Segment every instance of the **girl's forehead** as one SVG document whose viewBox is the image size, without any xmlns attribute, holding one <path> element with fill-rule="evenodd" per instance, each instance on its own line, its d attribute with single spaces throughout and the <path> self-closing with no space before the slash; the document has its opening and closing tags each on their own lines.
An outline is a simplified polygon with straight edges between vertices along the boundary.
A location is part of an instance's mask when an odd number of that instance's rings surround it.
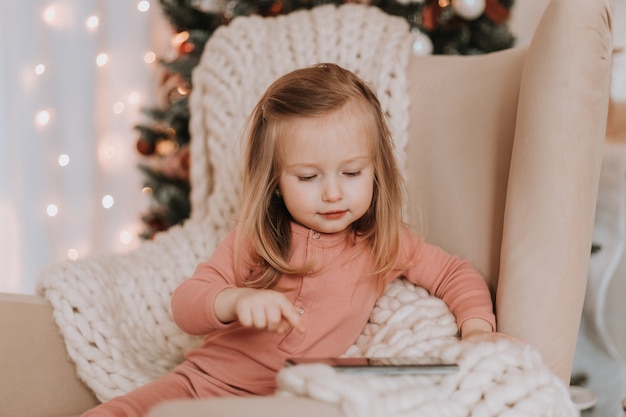
<svg viewBox="0 0 626 417">
<path fill-rule="evenodd" d="M 336 152 L 354 152 L 369 154 L 376 136 L 368 124 L 363 118 L 349 117 L 336 117 L 332 114 L 314 117 L 301 117 L 292 119 L 282 127 L 277 144 L 286 155 L 297 154 L 301 156 L 306 156 L 307 152 L 314 152 L 321 148 L 329 153 Z"/>
<path fill-rule="evenodd" d="M 360 166 L 369 162 L 373 162 L 371 148 L 367 143 L 367 139 L 360 138 L 356 140 L 347 139 L 340 142 L 335 142 L 321 138 L 320 140 L 312 141 L 313 146 L 298 146 L 298 143 L 292 142 L 284 146 L 282 156 L 279 156 L 276 167 L 281 171 L 285 170 L 287 171 L 304 169 L 325 170 L 334 171 L 338 169 L 347 169 L 350 167 Z"/>
<path fill-rule="evenodd" d="M 325 136 L 329 136 L 334 137 L 339 140 L 345 138 L 350 139 L 356 136 L 363 136 L 369 133 L 374 133 L 370 139 L 375 140 L 376 124 L 371 108 L 355 100 L 351 100 L 337 109 L 316 115 L 306 116 L 289 116 L 280 121 L 280 126 L 278 130 L 280 134 L 280 142 L 284 142 L 288 143 L 294 139 L 302 139 L 313 144 L 317 143 L 316 139 Z"/>
<path fill-rule="evenodd" d="M 320 115 L 310 116 L 291 116 L 275 119 L 274 134 L 274 159 L 273 164 L 275 169 L 282 170 L 291 165 L 320 165 L 331 158 L 338 164 L 346 161 L 364 157 L 372 161 L 376 159 L 375 154 L 379 148 L 379 143 L 381 139 L 375 112 L 367 102 L 355 100 L 347 103 L 338 109 Z"/>
</svg>

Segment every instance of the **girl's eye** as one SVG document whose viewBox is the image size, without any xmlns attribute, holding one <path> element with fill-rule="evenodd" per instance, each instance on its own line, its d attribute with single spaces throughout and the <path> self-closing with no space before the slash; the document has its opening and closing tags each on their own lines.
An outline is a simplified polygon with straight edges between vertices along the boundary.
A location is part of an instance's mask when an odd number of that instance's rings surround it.
<svg viewBox="0 0 626 417">
<path fill-rule="evenodd" d="M 344 172 L 344 175 L 348 177 L 355 177 L 360 175 L 361 173 L 361 171 L 352 171 L 348 172 Z"/>
<path fill-rule="evenodd" d="M 310 175 L 306 176 L 298 176 L 298 181 L 306 182 L 308 181 L 312 181 L 316 176 L 317 175 Z"/>
</svg>

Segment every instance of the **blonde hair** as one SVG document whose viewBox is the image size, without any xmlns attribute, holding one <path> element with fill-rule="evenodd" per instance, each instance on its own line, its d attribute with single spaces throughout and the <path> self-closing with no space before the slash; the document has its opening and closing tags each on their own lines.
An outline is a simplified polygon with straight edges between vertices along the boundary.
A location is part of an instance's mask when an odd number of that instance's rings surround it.
<svg viewBox="0 0 626 417">
<path fill-rule="evenodd" d="M 301 274 L 310 269 L 310 265 L 290 265 L 291 231 L 291 217 L 282 200 L 276 193 L 281 172 L 280 154 L 278 144 L 285 122 L 295 117 L 315 117 L 330 113 L 353 101 L 358 103 L 364 115 L 363 121 L 371 135 L 371 154 L 374 171 L 374 185 L 372 202 L 367 212 L 352 225 L 354 233 L 365 240 L 373 261 L 373 274 L 380 277 L 393 268 L 398 259 L 402 217 L 403 182 L 394 154 L 394 144 L 379 101 L 372 89 L 354 73 L 334 64 L 324 63 L 291 72 L 276 80 L 266 91 L 252 112 L 248 124 L 243 176 L 243 195 L 235 247 L 235 265 L 245 265 L 242 254 L 252 254 L 251 262 L 261 269 L 255 274 L 238 277 L 241 285 L 256 288 L 274 288 L 282 274 Z"/>
</svg>

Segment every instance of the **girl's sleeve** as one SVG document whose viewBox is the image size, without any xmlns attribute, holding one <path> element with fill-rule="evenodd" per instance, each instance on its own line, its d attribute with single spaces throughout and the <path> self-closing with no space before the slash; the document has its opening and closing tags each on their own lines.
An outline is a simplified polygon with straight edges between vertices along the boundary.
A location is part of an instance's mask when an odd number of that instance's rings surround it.
<svg viewBox="0 0 626 417">
<path fill-rule="evenodd" d="M 219 244 L 209 261 L 198 264 L 192 276 L 181 283 L 172 294 L 171 303 L 173 319 L 180 328 L 187 333 L 194 335 L 205 335 L 216 329 L 229 326 L 219 321 L 216 316 L 214 308 L 214 302 L 218 293 L 227 288 L 236 287 L 236 280 L 233 263 L 234 230 Z"/>
<path fill-rule="evenodd" d="M 443 300 L 456 318 L 459 330 L 465 320 L 472 318 L 480 318 L 490 323 L 494 332 L 496 328 L 496 323 L 491 295 L 484 277 L 466 260 L 450 254 L 438 247 L 428 243 L 412 234 L 409 230 L 405 229 L 403 236 L 403 242 L 401 258 L 400 262 L 408 266 L 404 274 L 409 281 L 426 289 L 431 294 Z"/>
</svg>

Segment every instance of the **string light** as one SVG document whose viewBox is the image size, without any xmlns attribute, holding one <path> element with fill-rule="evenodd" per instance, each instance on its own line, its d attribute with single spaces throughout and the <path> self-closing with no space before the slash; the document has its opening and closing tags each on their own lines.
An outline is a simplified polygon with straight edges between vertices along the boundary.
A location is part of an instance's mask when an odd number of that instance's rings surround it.
<svg viewBox="0 0 626 417">
<path fill-rule="evenodd" d="M 138 3 L 137 8 L 140 12 L 146 12 L 149 10 L 150 6 L 150 5 L 149 1 L 143 0 Z"/>
<path fill-rule="evenodd" d="M 43 21 L 52 27 L 59 28 L 65 26 L 71 25 L 73 22 L 73 16 L 74 12 L 71 6 L 66 2 L 57 2 L 50 5 L 44 9 L 41 15 Z"/>
<path fill-rule="evenodd" d="M 48 30 L 63 29 L 73 29 L 77 26 L 86 34 L 99 30 L 104 22 L 100 17 L 104 14 L 94 11 L 80 17 L 75 10 L 61 2 L 51 2 L 40 9 L 40 18 Z M 126 137 L 114 130 L 103 130 L 99 135 L 97 151 L 99 170 L 107 170 L 126 169 L 131 163 L 132 152 L 125 149 Z M 56 62 L 46 62 L 42 59 L 22 72 L 23 85 L 34 92 L 38 88 L 46 88 L 46 79 L 40 76 L 52 72 L 54 77 L 61 69 Z M 113 239 L 111 249 L 129 250 L 139 242 L 138 231 L 139 227 L 138 219 L 131 219 L 131 223 L 119 229 L 116 236 L 115 229 L 109 231 Z M 130 88 L 109 103 L 108 108 L 116 115 L 127 113 L 142 101 L 142 92 Z M 42 206 L 45 211 L 42 215 L 49 219 L 66 220 L 67 213 L 74 209 L 62 196 L 55 202 L 44 202 Z M 47 108 L 42 106 L 34 115 L 34 126 L 41 128 L 49 127 L 51 123 L 60 118 L 61 108 Z M 59 170 L 71 165 L 82 165 L 81 159 L 89 156 L 78 153 L 66 152 L 53 155 L 52 160 Z M 76 260 L 81 256 L 89 255 L 90 249 L 88 245 L 68 242 L 60 254 L 70 260 Z M 112 64 L 119 65 L 115 51 L 111 49 L 111 53 L 105 52 L 98 53 L 95 57 L 96 68 L 101 68 Z M 143 50 L 138 55 L 147 65 L 157 62 L 157 53 Z M 116 202 L 112 194 L 101 195 L 101 204 L 104 209 L 111 209 Z M 137 13 L 144 13 L 150 10 L 150 2 L 145 0 L 136 2 Z M 147 193 L 153 191 L 147 186 L 142 192 Z M 126 123 L 132 114 L 128 114 L 122 121 Z M 121 119 L 116 117 L 116 124 Z"/>
<path fill-rule="evenodd" d="M 70 159 L 68 155 L 66 154 L 61 154 L 58 158 L 58 162 L 60 166 L 64 167 L 68 165 L 70 161 Z"/>
<path fill-rule="evenodd" d="M 140 94 L 137 92 L 131 92 L 128 96 L 128 103 L 132 104 L 136 104 L 139 103 L 140 99 Z"/>
<path fill-rule="evenodd" d="M 102 199 L 102 206 L 106 209 L 107 209 L 111 208 L 114 204 L 114 198 L 110 195 L 105 195 Z"/>
<path fill-rule="evenodd" d="M 109 58 L 108 54 L 104 53 L 99 53 L 96 58 L 96 62 L 97 66 L 102 67 L 108 63 L 109 59 Z"/>
<path fill-rule="evenodd" d="M 99 155 L 101 156 L 101 160 L 109 160 L 114 159 L 117 154 L 117 150 L 115 146 L 110 143 L 105 143 L 99 146 Z"/>
<path fill-rule="evenodd" d="M 119 102 L 119 101 L 113 104 L 113 113 L 116 114 L 120 114 L 124 112 L 125 106 L 123 102 Z"/>
<path fill-rule="evenodd" d="M 128 244 L 132 243 L 133 238 L 131 233 L 126 230 L 122 230 L 124 231 L 120 232 L 119 239 L 121 243 L 125 245 L 130 245 Z"/>
<path fill-rule="evenodd" d="M 38 126 L 42 127 L 47 126 L 51 119 L 51 112 L 47 110 L 42 110 L 37 113 L 35 119 Z"/>
<path fill-rule="evenodd" d="M 55 21 L 57 16 L 56 9 L 54 6 L 48 6 L 44 11 L 42 16 L 44 21 L 49 24 L 53 24 Z"/>
<path fill-rule="evenodd" d="M 154 52 L 150 51 L 144 55 L 144 62 L 148 64 L 151 64 L 155 62 L 156 60 L 156 55 Z"/>
<path fill-rule="evenodd" d="M 49 217 L 55 217 L 58 213 L 58 206 L 55 204 L 49 204 L 46 209 L 46 213 L 47 213 Z"/>
<path fill-rule="evenodd" d="M 85 24 L 87 28 L 93 31 L 94 30 L 99 26 L 99 18 L 97 15 L 93 15 L 89 17 L 88 17 Z"/>
</svg>

